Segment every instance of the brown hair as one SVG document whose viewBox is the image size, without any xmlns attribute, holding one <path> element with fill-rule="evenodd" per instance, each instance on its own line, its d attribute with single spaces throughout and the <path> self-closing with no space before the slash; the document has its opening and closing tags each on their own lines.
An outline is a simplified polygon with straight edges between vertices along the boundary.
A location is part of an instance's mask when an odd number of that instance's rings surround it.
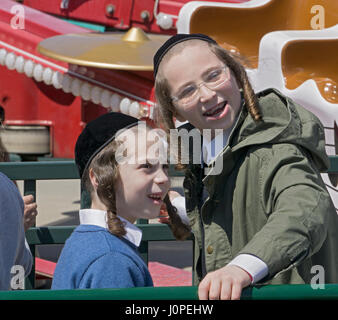
<svg viewBox="0 0 338 320">
<path fill-rule="evenodd" d="M 110 143 L 94 157 L 90 164 L 87 168 L 83 175 L 82 182 L 83 187 L 92 195 L 94 188 L 89 177 L 89 170 L 92 169 L 98 184 L 97 190 L 97 194 L 100 200 L 107 208 L 107 222 L 109 231 L 116 236 L 121 237 L 126 234 L 123 222 L 117 217 L 115 193 L 115 188 L 118 177 L 118 164 L 115 158 L 115 153 L 119 145 L 118 141 L 114 140 Z"/>
<path fill-rule="evenodd" d="M 180 217 L 177 213 L 177 209 L 171 204 L 168 194 L 164 199 L 169 217 L 169 226 L 172 231 L 173 234 L 177 240 L 184 240 L 188 238 L 190 236 L 191 232 L 191 228 L 182 222 L 181 218 Z"/>
<path fill-rule="evenodd" d="M 240 62 L 240 57 L 235 55 L 216 44 L 204 42 L 205 41 L 195 40 L 188 40 L 180 43 L 168 51 L 161 62 L 162 64 L 176 54 L 182 51 L 187 45 L 191 45 L 193 43 L 206 43 L 210 49 L 224 64 L 228 66 L 235 76 L 236 79 L 239 86 L 243 91 L 243 96 L 247 110 L 255 121 L 261 120 L 261 115 L 259 110 L 258 101 L 256 96 L 249 81 L 245 70 L 243 66 Z M 176 111 L 171 99 L 170 87 L 167 80 L 163 74 L 161 64 L 155 80 L 155 96 L 158 104 L 157 117 L 157 121 L 163 125 L 167 131 L 175 128 L 173 117 L 175 117 Z"/>
<path fill-rule="evenodd" d="M 123 142 L 117 139 L 115 139 L 95 156 L 86 170 L 83 175 L 82 182 L 84 188 L 91 194 L 95 191 L 89 177 L 89 170 L 92 169 L 98 183 L 97 192 L 98 197 L 102 203 L 107 207 L 107 223 L 109 232 L 119 237 L 123 237 L 126 233 L 123 222 L 117 217 L 116 202 L 116 187 L 119 176 L 118 163 L 115 157 L 115 154 L 118 148 Z M 166 195 L 165 202 L 170 219 L 169 220 L 169 226 L 172 230 L 174 235 L 178 240 L 182 240 L 186 238 L 190 235 L 190 228 L 184 224 L 177 213 L 177 209 L 170 202 L 168 195 Z M 138 127 L 134 127 L 129 130 L 136 130 Z"/>
</svg>

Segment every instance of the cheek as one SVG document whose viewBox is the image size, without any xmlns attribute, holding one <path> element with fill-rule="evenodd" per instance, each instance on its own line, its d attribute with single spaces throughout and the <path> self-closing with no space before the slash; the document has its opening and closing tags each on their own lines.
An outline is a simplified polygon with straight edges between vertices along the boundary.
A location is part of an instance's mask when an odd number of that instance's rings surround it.
<svg viewBox="0 0 338 320">
<path fill-rule="evenodd" d="M 116 188 L 116 194 L 122 197 L 122 198 L 129 199 L 132 193 L 131 191 L 134 187 L 135 190 L 135 183 L 132 183 L 131 179 L 130 178 L 131 175 L 130 170 L 127 165 L 127 167 L 120 168 L 119 173 L 119 177 L 117 181 Z M 132 176 L 134 176 L 133 173 Z"/>
<path fill-rule="evenodd" d="M 241 95 L 240 90 L 234 78 L 232 78 L 225 86 L 223 92 L 224 97 L 230 100 L 231 105 L 232 104 L 235 109 L 239 108 L 241 99 Z"/>
<path fill-rule="evenodd" d="M 188 117 L 188 120 L 195 117 L 198 109 L 199 108 L 198 103 L 194 103 L 196 104 L 190 106 L 183 109 L 177 110 L 183 117 Z"/>
</svg>

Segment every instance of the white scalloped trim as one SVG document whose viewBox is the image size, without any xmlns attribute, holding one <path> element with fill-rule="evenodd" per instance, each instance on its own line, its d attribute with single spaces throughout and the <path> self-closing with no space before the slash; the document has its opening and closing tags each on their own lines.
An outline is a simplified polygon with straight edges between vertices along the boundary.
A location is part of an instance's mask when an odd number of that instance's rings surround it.
<svg viewBox="0 0 338 320">
<path fill-rule="evenodd" d="M 146 116 L 152 119 L 152 110 L 155 104 L 151 101 L 148 101 L 116 88 L 113 88 L 105 84 L 92 79 L 94 75 L 89 75 L 86 67 L 74 65 L 70 65 L 69 70 L 56 65 L 26 52 L 22 52 L 27 56 L 31 56 L 35 59 L 28 59 L 4 48 L 0 48 L 0 65 L 6 66 L 10 70 L 14 70 L 20 73 L 24 73 L 27 77 L 32 78 L 38 82 L 43 82 L 47 85 L 52 85 L 54 88 L 63 90 L 66 93 L 70 93 L 75 96 L 79 96 L 86 101 L 91 101 L 96 104 L 99 104 L 111 111 L 120 112 L 139 118 Z M 132 96 L 139 99 L 139 101 L 133 100 L 125 96 Z M 146 103 L 145 108 L 140 105 L 140 101 Z M 87 80 L 97 83 L 97 85 L 90 84 Z M 57 67 L 60 71 L 52 70 Z M 46 67 L 42 64 L 50 65 L 50 67 Z M 2 41 L 0 44 L 4 44 Z"/>
</svg>

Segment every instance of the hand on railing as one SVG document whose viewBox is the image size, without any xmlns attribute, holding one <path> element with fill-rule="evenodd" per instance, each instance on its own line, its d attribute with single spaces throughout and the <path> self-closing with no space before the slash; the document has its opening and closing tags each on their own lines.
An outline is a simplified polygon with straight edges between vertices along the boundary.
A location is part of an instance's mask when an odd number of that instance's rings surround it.
<svg viewBox="0 0 338 320">
<path fill-rule="evenodd" d="M 34 203 L 34 197 L 31 195 L 25 195 L 27 196 L 23 196 L 24 206 L 24 228 L 25 232 L 30 228 L 35 225 L 36 221 L 36 217 L 38 213 L 37 209 L 37 205 L 35 201 Z"/>
<path fill-rule="evenodd" d="M 198 295 L 200 300 L 239 300 L 241 297 L 242 289 L 249 286 L 251 283 L 251 279 L 249 274 L 241 268 L 234 265 L 228 265 L 224 267 L 212 272 L 208 273 L 199 285 L 198 290 Z"/>
</svg>

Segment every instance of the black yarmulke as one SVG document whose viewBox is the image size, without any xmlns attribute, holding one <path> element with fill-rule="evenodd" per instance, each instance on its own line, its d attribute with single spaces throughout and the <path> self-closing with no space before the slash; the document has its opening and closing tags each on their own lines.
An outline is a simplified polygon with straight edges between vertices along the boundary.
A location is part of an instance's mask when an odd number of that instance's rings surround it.
<svg viewBox="0 0 338 320">
<path fill-rule="evenodd" d="M 172 47 L 181 42 L 189 40 L 196 39 L 204 41 L 211 43 L 217 44 L 217 42 L 213 39 L 206 35 L 197 33 L 198 34 L 177 34 L 168 39 L 158 50 L 154 56 L 153 60 L 154 68 L 154 77 L 155 79 L 158 69 L 159 65 L 161 61 L 164 56 Z"/>
<path fill-rule="evenodd" d="M 112 112 L 103 115 L 88 123 L 78 138 L 75 147 L 75 160 L 81 179 L 85 170 L 89 165 L 94 156 L 100 152 L 105 146 L 113 140 L 117 132 L 122 129 L 126 129 L 138 124 L 139 120 L 133 117 L 120 113 Z"/>
</svg>

